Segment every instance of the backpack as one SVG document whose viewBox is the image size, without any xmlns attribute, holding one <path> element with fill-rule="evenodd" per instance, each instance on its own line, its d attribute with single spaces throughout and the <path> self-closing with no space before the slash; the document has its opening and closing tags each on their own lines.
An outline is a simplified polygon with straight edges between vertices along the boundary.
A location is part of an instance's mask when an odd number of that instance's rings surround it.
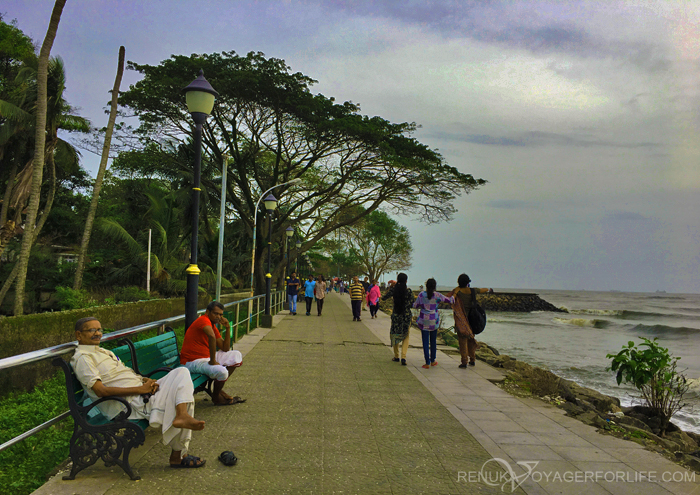
<svg viewBox="0 0 700 495">
<path fill-rule="evenodd" d="M 482 307 L 477 303 L 476 298 L 476 289 L 471 289 L 471 293 L 472 303 L 470 310 L 468 314 L 468 321 L 474 335 L 477 335 L 483 332 L 486 324 L 486 314 Z"/>
</svg>

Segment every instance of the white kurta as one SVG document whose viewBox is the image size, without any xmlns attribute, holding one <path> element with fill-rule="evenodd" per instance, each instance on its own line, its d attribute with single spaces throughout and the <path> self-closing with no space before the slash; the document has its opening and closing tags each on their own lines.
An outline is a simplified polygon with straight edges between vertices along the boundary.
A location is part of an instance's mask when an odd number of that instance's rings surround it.
<svg viewBox="0 0 700 495">
<path fill-rule="evenodd" d="M 123 397 L 132 406 L 132 413 L 129 419 L 148 419 L 152 426 L 162 425 L 163 442 L 176 451 L 187 450 L 192 432 L 188 429 L 173 428 L 172 423 L 176 415 L 175 406 L 182 403 L 187 403 L 188 414 L 194 415 L 193 385 L 189 371 L 184 368 L 177 368 L 158 380 L 159 388 L 157 393 L 149 398 L 149 403 L 144 403 L 142 396 L 136 395 Z M 131 369 L 125 366 L 112 352 L 93 345 L 79 345 L 70 362 L 78 379 L 82 384 L 89 397 L 94 400 L 99 399 L 91 388 L 99 380 L 107 387 L 137 387 L 142 385 L 144 380 Z M 97 406 L 106 417 L 113 418 L 123 410 L 123 406 L 115 401 L 107 401 Z"/>
</svg>

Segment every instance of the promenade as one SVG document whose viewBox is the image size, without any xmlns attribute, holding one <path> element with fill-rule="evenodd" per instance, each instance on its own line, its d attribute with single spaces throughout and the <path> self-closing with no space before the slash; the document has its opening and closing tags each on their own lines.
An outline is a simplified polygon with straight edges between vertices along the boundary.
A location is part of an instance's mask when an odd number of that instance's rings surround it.
<svg viewBox="0 0 700 495">
<path fill-rule="evenodd" d="M 206 421 L 206 430 L 194 433 L 190 452 L 207 460 L 204 469 L 170 469 L 167 464 L 169 450 L 159 442 L 160 434 L 149 431 L 145 445 L 133 451 L 130 460 L 143 479 L 134 483 L 117 467 L 105 468 L 101 461 L 80 473 L 75 481 L 61 481 L 60 474 L 38 490 L 37 494 L 121 495 L 146 493 L 179 494 L 473 494 L 519 493 L 534 494 L 700 494 L 700 474 L 692 481 L 693 474 L 635 443 L 596 433 L 595 429 L 563 415 L 563 411 L 538 400 L 515 398 L 490 382 L 501 378 L 500 372 L 480 362 L 474 368 L 458 369 L 458 355 L 437 352 L 439 365 L 425 371 L 419 331 L 413 331 L 406 367 L 391 361 L 392 353 L 388 345 L 390 318 L 382 313 L 373 321 L 365 311 L 362 322 L 353 322 L 348 297 L 331 294 L 326 299 L 323 316 L 305 316 L 301 304 L 298 316 L 276 315 L 274 329 L 257 329 L 235 346 L 244 354 L 244 365 L 227 381 L 226 392 L 246 398 L 247 403 L 222 407 L 214 406 L 203 393 L 196 396 L 196 417 Z M 232 450 L 239 459 L 237 466 L 226 467 L 215 459 L 223 450 Z"/>
</svg>

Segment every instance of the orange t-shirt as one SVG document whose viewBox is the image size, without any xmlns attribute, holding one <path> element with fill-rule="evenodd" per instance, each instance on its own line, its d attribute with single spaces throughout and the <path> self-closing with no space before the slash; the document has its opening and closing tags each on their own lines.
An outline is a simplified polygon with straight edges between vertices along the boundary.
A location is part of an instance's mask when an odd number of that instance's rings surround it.
<svg viewBox="0 0 700 495">
<path fill-rule="evenodd" d="M 180 363 L 183 365 L 188 362 L 203 358 L 210 358 L 210 353 L 208 337 L 202 329 L 207 326 L 212 327 L 216 338 L 217 339 L 222 338 L 217 328 L 212 324 L 210 320 L 205 314 L 194 321 L 187 331 L 186 331 L 180 355 Z"/>
</svg>

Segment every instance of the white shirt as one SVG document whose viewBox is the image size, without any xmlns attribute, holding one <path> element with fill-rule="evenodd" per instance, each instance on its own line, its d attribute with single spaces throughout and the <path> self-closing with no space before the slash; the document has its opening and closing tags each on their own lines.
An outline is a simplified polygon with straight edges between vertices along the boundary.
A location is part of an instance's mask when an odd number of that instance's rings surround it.
<svg viewBox="0 0 700 495">
<path fill-rule="evenodd" d="M 110 351 L 95 345 L 78 345 L 70 363 L 78 380 L 80 381 L 89 397 L 94 401 L 99 400 L 92 388 L 99 379 L 105 386 L 125 388 L 142 386 L 143 382 L 142 378 L 131 369 L 126 366 Z M 97 406 L 107 418 L 112 418 L 125 409 L 119 402 L 110 400 Z M 121 397 L 128 402 L 132 402 L 138 395 Z"/>
</svg>

